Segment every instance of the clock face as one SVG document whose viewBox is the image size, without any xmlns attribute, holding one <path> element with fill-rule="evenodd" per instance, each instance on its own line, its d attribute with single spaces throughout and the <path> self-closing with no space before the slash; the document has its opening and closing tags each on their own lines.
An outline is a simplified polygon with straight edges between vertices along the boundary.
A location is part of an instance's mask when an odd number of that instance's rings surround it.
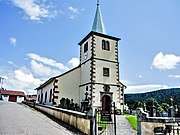
<svg viewBox="0 0 180 135">
<path fill-rule="evenodd" d="M 86 51 L 84 54 L 84 59 L 86 60 L 88 56 L 88 53 Z"/>
</svg>

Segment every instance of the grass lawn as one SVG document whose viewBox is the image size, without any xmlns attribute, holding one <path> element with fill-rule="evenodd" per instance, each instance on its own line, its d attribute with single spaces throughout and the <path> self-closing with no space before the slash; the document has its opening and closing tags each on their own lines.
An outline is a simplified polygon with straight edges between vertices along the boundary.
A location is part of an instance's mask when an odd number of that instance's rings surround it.
<svg viewBox="0 0 180 135">
<path fill-rule="evenodd" d="M 133 115 L 126 114 L 124 115 L 130 124 L 133 128 L 133 129 L 137 131 L 137 116 Z"/>
</svg>

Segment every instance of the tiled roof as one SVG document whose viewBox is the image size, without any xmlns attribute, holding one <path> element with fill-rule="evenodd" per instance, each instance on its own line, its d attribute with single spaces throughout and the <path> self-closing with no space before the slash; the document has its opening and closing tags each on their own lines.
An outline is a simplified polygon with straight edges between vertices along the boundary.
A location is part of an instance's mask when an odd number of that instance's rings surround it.
<svg viewBox="0 0 180 135">
<path fill-rule="evenodd" d="M 6 90 L 0 90 L 0 94 L 6 95 L 10 95 L 21 96 L 25 96 L 24 92 L 20 91 Z"/>
</svg>

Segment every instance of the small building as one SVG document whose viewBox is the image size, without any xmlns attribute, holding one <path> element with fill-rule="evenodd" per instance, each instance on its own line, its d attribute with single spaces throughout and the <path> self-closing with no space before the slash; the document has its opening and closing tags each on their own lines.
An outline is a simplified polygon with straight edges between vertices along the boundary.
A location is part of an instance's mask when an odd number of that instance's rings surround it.
<svg viewBox="0 0 180 135">
<path fill-rule="evenodd" d="M 1 99 L 4 101 L 9 102 L 20 102 L 24 101 L 25 97 L 25 96 L 24 92 L 20 91 L 8 90 L 0 90 Z"/>
</svg>

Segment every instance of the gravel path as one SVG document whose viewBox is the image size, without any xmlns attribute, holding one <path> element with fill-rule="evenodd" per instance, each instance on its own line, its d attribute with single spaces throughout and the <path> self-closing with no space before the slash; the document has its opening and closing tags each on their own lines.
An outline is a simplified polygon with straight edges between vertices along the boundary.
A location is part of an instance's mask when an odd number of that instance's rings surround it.
<svg viewBox="0 0 180 135">
<path fill-rule="evenodd" d="M 136 131 L 132 129 L 132 127 L 131 126 L 125 118 L 125 116 L 119 115 L 117 115 L 116 119 L 117 117 L 117 135 L 136 135 Z"/>
<path fill-rule="evenodd" d="M 135 135 L 137 134 L 135 130 L 134 131 L 128 122 L 125 118 L 125 116 L 120 115 L 116 115 L 116 124 L 117 122 L 116 127 L 116 131 L 117 135 Z M 104 132 L 100 135 L 114 135 L 114 129 L 113 125 L 109 125 L 108 129 Z"/>
</svg>

